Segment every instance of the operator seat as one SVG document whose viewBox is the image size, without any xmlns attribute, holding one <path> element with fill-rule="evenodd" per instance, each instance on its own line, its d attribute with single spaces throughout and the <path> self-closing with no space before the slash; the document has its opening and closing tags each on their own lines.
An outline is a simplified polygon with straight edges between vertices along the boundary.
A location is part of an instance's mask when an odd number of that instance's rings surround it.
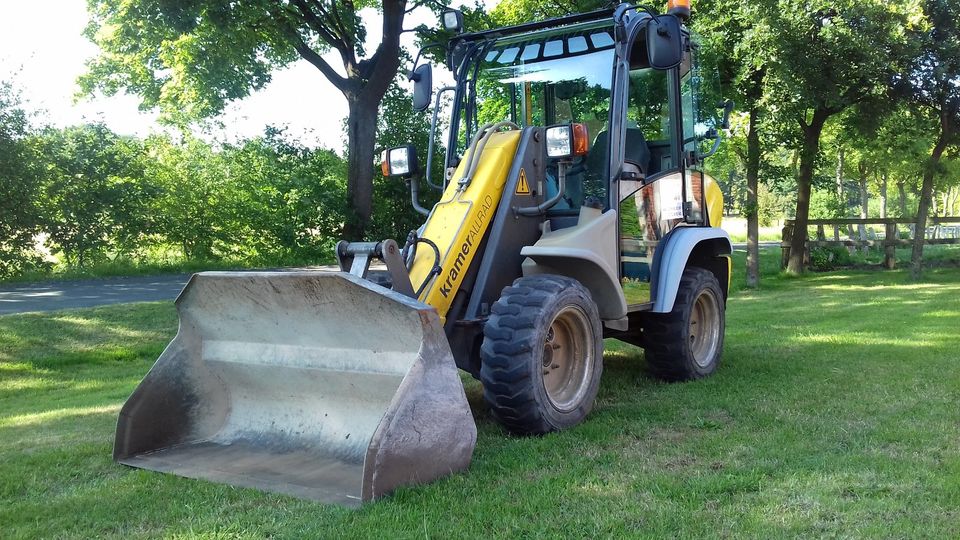
<svg viewBox="0 0 960 540">
<path fill-rule="evenodd" d="M 651 153 L 641 130 L 636 128 L 626 128 L 623 172 L 634 172 L 637 176 L 635 182 L 641 182 L 648 172 Z M 586 162 L 589 180 L 605 185 L 610 176 L 608 164 L 609 131 L 602 131 L 598 135 L 586 158 Z M 629 195 L 641 186 L 637 183 L 636 188 L 627 188 L 621 186 L 621 196 Z"/>
</svg>

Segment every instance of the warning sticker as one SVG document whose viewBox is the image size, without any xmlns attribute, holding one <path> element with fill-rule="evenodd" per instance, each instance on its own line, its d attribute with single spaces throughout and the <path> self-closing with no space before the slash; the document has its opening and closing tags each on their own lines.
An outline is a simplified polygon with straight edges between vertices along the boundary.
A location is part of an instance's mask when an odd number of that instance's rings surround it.
<svg viewBox="0 0 960 540">
<path fill-rule="evenodd" d="M 519 177 L 515 193 L 519 195 L 530 195 L 530 188 L 523 168 L 521 168 L 519 173 Z"/>
</svg>

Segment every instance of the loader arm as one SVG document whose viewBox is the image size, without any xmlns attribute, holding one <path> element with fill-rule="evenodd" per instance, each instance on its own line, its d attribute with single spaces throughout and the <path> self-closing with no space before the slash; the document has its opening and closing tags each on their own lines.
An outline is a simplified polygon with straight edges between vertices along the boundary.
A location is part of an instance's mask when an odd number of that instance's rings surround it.
<svg viewBox="0 0 960 540">
<path fill-rule="evenodd" d="M 418 299 L 435 308 L 444 322 L 452 302 L 474 261 L 503 196 L 503 192 L 521 135 L 519 130 L 493 133 L 479 156 L 476 171 L 468 183 L 461 183 L 470 164 L 471 151 L 464 157 L 439 202 L 435 205 L 424 226 L 421 237 L 435 243 L 439 252 L 439 263 L 434 250 L 418 249 L 410 271 L 410 280 L 415 290 L 423 289 Z M 432 271 L 436 264 L 441 269 L 438 276 Z"/>
</svg>

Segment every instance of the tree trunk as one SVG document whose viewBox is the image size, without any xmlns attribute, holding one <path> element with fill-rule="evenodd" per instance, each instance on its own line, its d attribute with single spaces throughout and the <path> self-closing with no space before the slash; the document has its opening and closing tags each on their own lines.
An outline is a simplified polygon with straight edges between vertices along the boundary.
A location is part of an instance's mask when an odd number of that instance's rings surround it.
<svg viewBox="0 0 960 540">
<path fill-rule="evenodd" d="M 835 185 L 837 198 L 840 202 L 844 200 L 843 179 L 843 173 L 845 158 L 844 148 L 841 146 L 839 149 L 836 169 L 835 174 Z"/>
<path fill-rule="evenodd" d="M 918 280 L 922 277 L 923 263 L 923 250 L 925 238 L 925 230 L 932 199 L 935 172 L 950 136 L 950 125 L 946 115 L 941 114 L 941 134 L 924 169 L 923 180 L 918 207 L 912 250 L 911 263 L 911 279 Z"/>
<path fill-rule="evenodd" d="M 887 218 L 887 196 L 888 180 L 888 176 L 886 171 L 881 173 L 880 180 L 880 216 L 883 220 Z"/>
<path fill-rule="evenodd" d="M 758 199 L 758 181 L 760 161 L 760 144 L 758 130 L 758 111 L 755 107 L 750 110 L 750 122 L 747 137 L 747 158 L 746 169 L 747 191 L 747 206 L 750 210 L 747 216 L 747 244 L 746 283 L 748 287 L 755 288 L 759 287 L 759 249 L 758 218 L 759 214 Z"/>
<path fill-rule="evenodd" d="M 371 104 L 359 99 L 349 100 L 349 115 L 347 124 L 348 146 L 347 195 L 349 209 L 343 232 L 344 238 L 351 241 L 363 240 L 370 222 L 372 210 L 372 187 L 374 171 L 375 137 L 379 103 Z"/>
<path fill-rule="evenodd" d="M 798 184 L 797 203 L 793 234 L 787 272 L 794 274 L 801 274 L 804 270 L 804 259 L 807 237 L 807 229 L 812 181 L 819 152 L 820 136 L 825 123 L 830 115 L 829 111 L 822 109 L 816 109 L 809 125 L 804 120 L 800 123 L 804 136 L 800 156 L 797 180 Z"/>
<path fill-rule="evenodd" d="M 867 187 L 867 179 L 868 173 L 866 163 L 861 161 L 858 166 L 858 170 L 860 174 L 858 184 L 860 199 L 860 219 L 868 219 L 868 199 L 869 195 Z M 858 225 L 859 240 L 862 242 L 867 240 L 866 225 L 862 223 Z M 861 246 L 860 252 L 867 253 L 868 249 L 865 244 Z"/>
<path fill-rule="evenodd" d="M 898 193 L 900 212 L 901 213 L 900 217 L 904 218 L 908 217 L 905 187 L 904 182 L 902 179 L 897 182 Z"/>
<path fill-rule="evenodd" d="M 333 69 L 297 31 L 291 31 L 288 37 L 301 57 L 315 66 L 344 96 L 348 102 L 349 116 L 347 120 L 348 157 L 347 182 L 347 211 L 342 235 L 349 240 L 361 240 L 365 238 L 372 211 L 372 182 L 374 171 L 374 158 L 376 126 L 380 104 L 400 65 L 400 42 L 406 10 L 406 0 L 385 0 L 380 3 L 382 16 L 382 38 L 374 53 L 366 59 L 357 60 L 355 42 L 357 36 L 344 26 L 337 12 L 337 3 L 329 4 L 330 14 L 320 8 L 316 9 L 326 17 L 320 17 L 308 2 L 292 2 L 303 16 L 320 35 L 320 42 L 338 51 L 343 62 L 345 77 Z"/>
</svg>

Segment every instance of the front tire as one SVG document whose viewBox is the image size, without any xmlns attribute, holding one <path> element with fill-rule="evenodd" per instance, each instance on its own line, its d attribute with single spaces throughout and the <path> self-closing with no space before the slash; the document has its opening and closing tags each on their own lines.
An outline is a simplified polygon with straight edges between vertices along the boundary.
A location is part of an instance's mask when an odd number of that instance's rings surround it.
<svg viewBox="0 0 960 540">
<path fill-rule="evenodd" d="M 509 431 L 516 434 L 541 434 L 568 428 L 581 422 L 592 408 L 598 390 L 602 369 L 602 330 L 596 306 L 586 288 L 576 280 L 560 276 L 538 275 L 518 279 L 503 291 L 500 299 L 492 306 L 491 315 L 484 327 L 484 338 L 481 350 L 481 380 L 484 390 L 484 397 L 494 417 Z"/>
<path fill-rule="evenodd" d="M 703 378 L 712 374 L 718 367 L 722 352 L 725 329 L 725 315 L 723 294 L 714 273 L 701 268 L 688 267 L 683 272 L 673 309 L 670 313 L 649 313 L 644 326 L 645 357 L 649 368 L 654 375 L 667 381 L 682 381 Z"/>
</svg>

